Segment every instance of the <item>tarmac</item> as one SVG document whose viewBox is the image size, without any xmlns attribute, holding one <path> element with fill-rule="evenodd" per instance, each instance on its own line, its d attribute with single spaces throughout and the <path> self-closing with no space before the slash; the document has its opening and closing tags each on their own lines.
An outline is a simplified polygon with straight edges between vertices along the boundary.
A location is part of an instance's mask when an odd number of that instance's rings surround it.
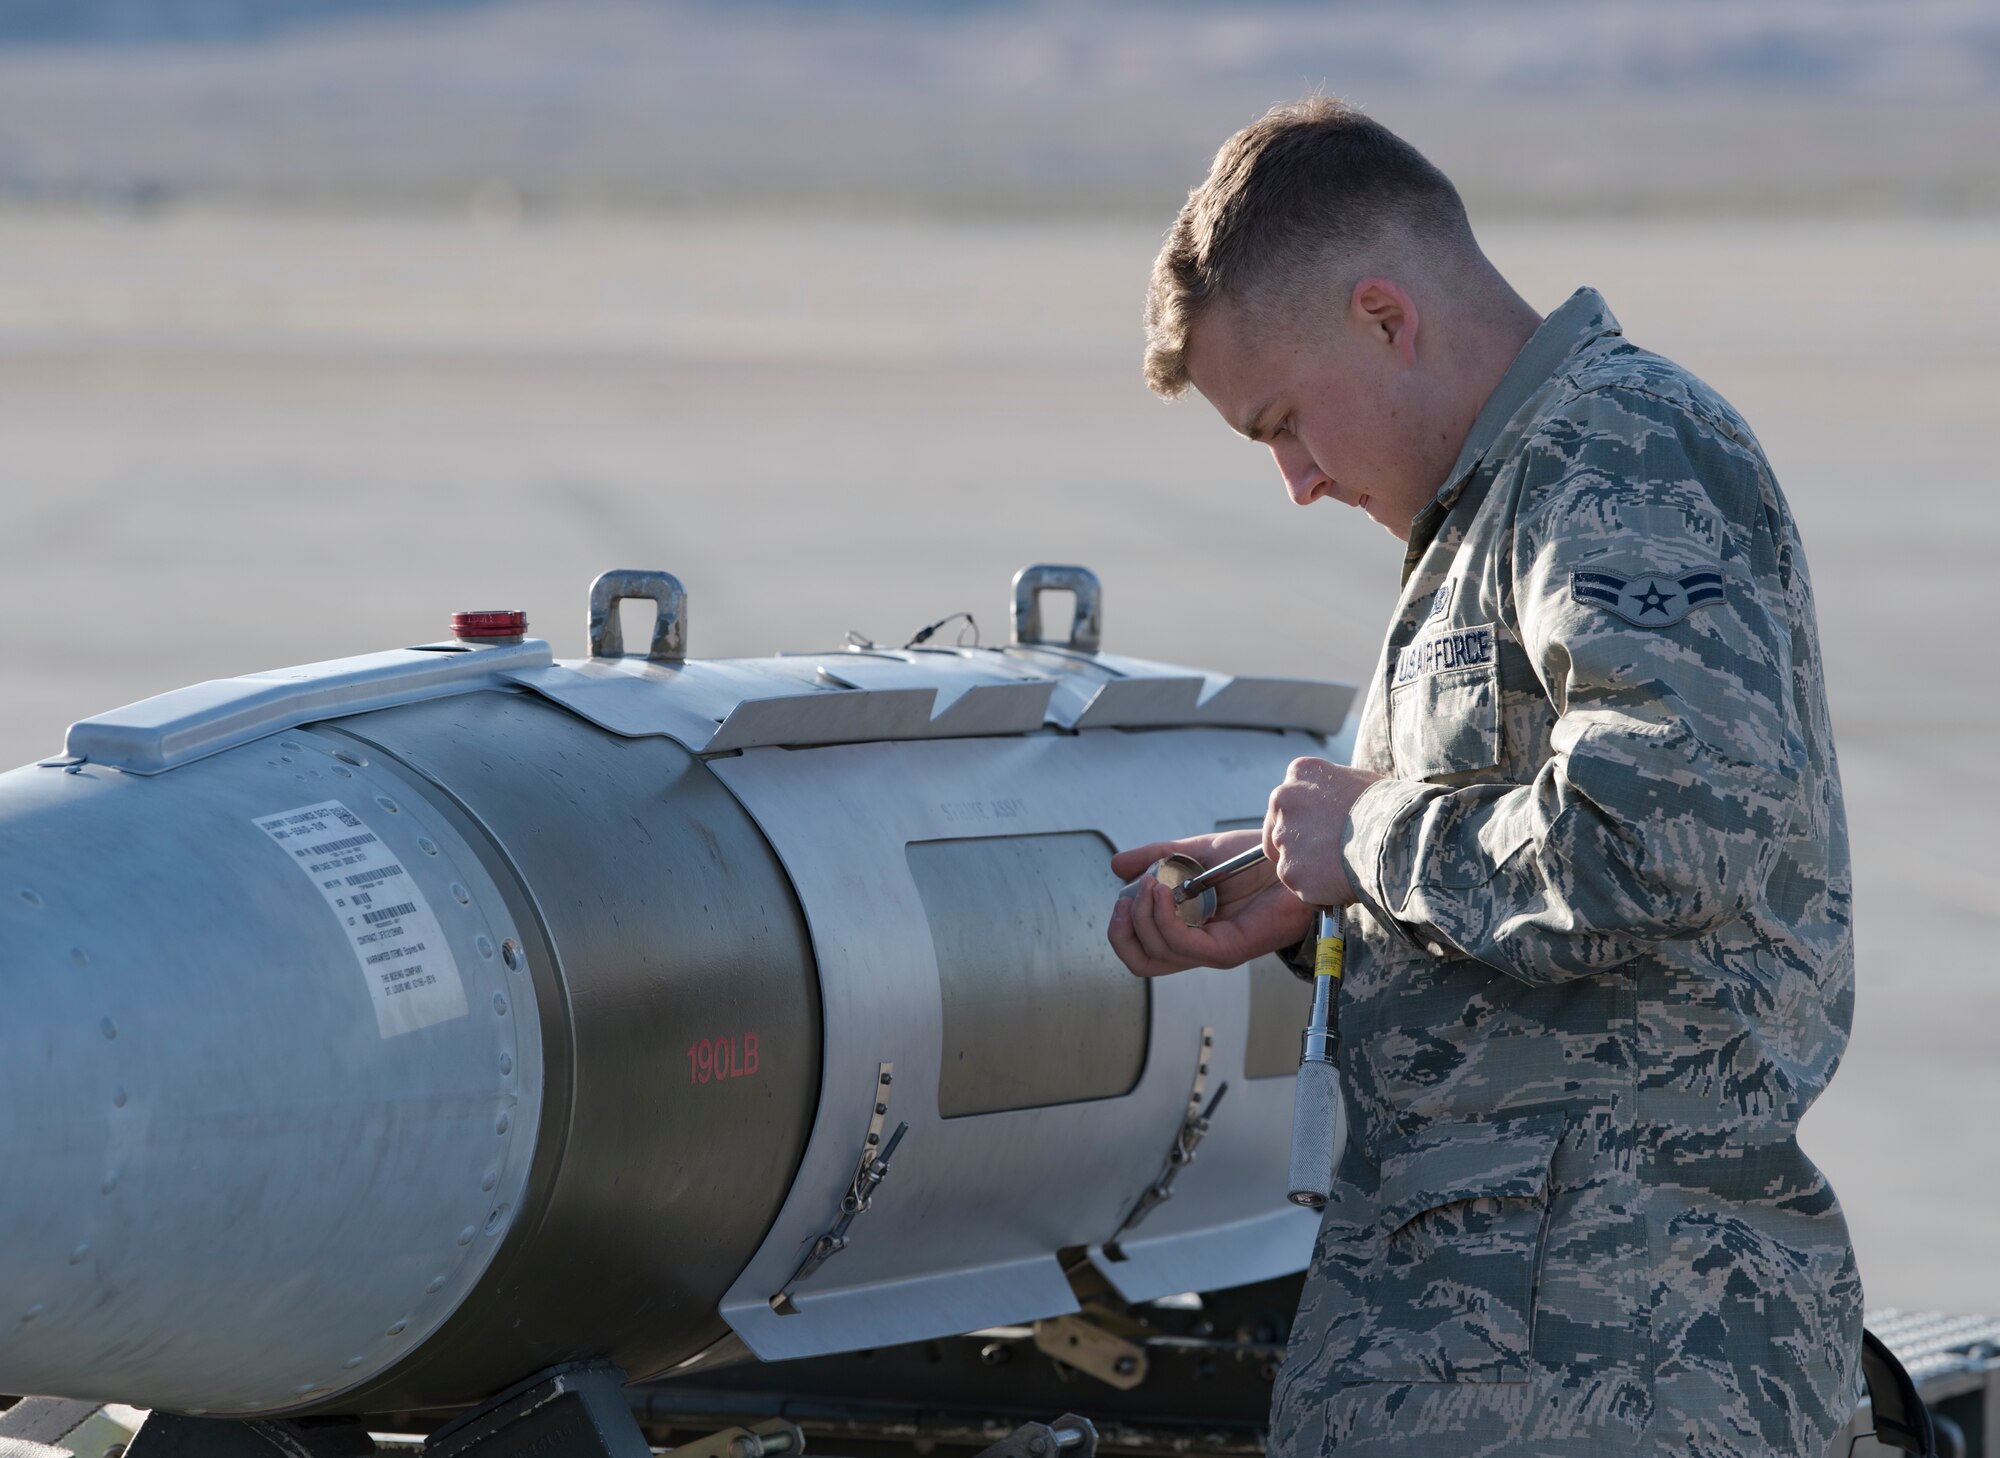
<svg viewBox="0 0 2000 1458">
<path fill-rule="evenodd" d="M 1008 577 L 1027 561 L 1084 562 L 1105 580 L 1107 648 L 1216 669 L 1359 678 L 1373 665 L 1401 553 L 1372 523 L 1330 504 L 1299 517 L 1264 453 L 1230 434 L 1201 401 L 1156 402 L 1139 383 L 1139 306 L 1158 228 L 1124 222 L 833 221 L 796 216 L 522 222 L 501 210 L 472 220 L 0 214 L 0 764 L 51 754 L 71 719 L 200 679 L 441 638 L 452 609 L 521 606 L 564 657 L 581 653 L 587 584 L 607 566 L 664 566 L 688 584 L 691 652 L 707 657 L 838 646 L 848 629 L 895 644 L 948 612 L 971 610 L 986 640 L 1005 635 Z M 1857 870 L 1859 1008 L 1848 1060 L 1804 1130 L 1849 1213 L 1872 1306 L 2000 1312 L 2000 1162 L 1993 1155 L 2000 1090 L 2000 984 L 1990 951 L 2000 920 L 1996 658 L 1980 648 L 2000 533 L 1990 422 L 2000 391 L 2000 223 L 1635 220 L 1496 224 L 1483 237 L 1500 267 L 1545 311 L 1582 283 L 1602 288 L 1633 339 L 1688 364 L 1731 398 L 1759 431 L 1801 521 L 1816 585 Z"/>
</svg>

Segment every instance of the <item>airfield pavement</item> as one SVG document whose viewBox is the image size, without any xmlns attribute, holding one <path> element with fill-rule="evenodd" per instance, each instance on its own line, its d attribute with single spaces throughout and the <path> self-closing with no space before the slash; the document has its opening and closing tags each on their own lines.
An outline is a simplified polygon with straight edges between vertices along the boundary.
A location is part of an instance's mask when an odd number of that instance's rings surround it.
<svg viewBox="0 0 2000 1458">
<path fill-rule="evenodd" d="M 1104 578 L 1108 648 L 1218 669 L 1358 677 L 1371 667 L 1401 553 L 1372 523 L 1330 505 L 1300 517 L 1260 451 L 1230 435 L 1199 400 L 1158 403 L 1139 384 L 1137 312 L 1158 225 L 1120 222 L 833 221 L 794 216 L 509 222 L 503 197 L 485 220 L 0 215 L 0 764 L 51 754 L 71 719 L 199 679 L 440 638 L 455 608 L 521 606 L 562 657 L 580 654 L 587 583 L 606 566 L 665 566 L 688 583 L 692 651 L 729 656 L 837 646 L 848 628 L 891 642 L 959 608 L 1002 637 L 1008 576 L 1029 560 L 1085 562 Z M 1994 425 L 2000 393 L 2000 223 L 1669 220 L 1503 223 L 1483 230 L 1495 259 L 1543 310 L 1584 282 L 1602 287 L 1633 339 L 1685 362 L 1735 401 L 1762 436 L 1802 523 L 1816 584 L 1855 847 L 1860 996 L 1850 1057 L 1805 1130 L 1851 1215 L 1871 1304 L 2000 1313 L 2000 972 L 1993 946 L 2000 929 L 2000 653 L 1983 646 L 2000 580 Z"/>
</svg>

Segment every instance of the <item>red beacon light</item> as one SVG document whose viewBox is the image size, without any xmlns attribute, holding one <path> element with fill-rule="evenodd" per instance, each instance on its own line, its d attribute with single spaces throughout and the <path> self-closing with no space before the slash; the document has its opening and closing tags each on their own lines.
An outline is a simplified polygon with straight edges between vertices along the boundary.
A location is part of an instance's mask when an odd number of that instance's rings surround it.
<svg viewBox="0 0 2000 1458">
<path fill-rule="evenodd" d="M 524 638 L 528 624 L 527 614 L 520 610 L 454 611 L 451 620 L 452 635 L 457 640 L 487 644 L 520 642 Z"/>
</svg>

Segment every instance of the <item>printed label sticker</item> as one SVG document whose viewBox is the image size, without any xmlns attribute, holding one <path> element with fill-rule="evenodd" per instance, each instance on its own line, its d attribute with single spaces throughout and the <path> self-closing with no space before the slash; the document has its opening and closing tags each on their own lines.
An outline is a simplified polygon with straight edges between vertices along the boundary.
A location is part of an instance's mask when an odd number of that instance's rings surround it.
<svg viewBox="0 0 2000 1458">
<path fill-rule="evenodd" d="M 255 824 L 283 848 L 314 885 L 339 921 L 368 983 L 380 1034 L 385 1039 L 466 1015 L 467 1005 L 460 975 L 438 922 L 418 884 L 389 849 L 358 816 L 337 800 L 258 817 Z"/>
</svg>

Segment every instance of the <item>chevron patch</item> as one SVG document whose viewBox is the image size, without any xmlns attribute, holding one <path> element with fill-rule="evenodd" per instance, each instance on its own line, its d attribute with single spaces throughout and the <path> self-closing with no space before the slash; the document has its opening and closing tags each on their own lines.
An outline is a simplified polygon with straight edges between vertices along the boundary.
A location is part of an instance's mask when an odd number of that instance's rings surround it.
<svg viewBox="0 0 2000 1458">
<path fill-rule="evenodd" d="M 1631 576 L 1596 569 L 1572 572 L 1572 596 L 1576 601 L 1603 608 L 1639 627 L 1666 627 L 1682 622 L 1694 608 L 1724 600 L 1723 574 L 1710 568 L 1678 576 L 1664 574 Z"/>
</svg>

